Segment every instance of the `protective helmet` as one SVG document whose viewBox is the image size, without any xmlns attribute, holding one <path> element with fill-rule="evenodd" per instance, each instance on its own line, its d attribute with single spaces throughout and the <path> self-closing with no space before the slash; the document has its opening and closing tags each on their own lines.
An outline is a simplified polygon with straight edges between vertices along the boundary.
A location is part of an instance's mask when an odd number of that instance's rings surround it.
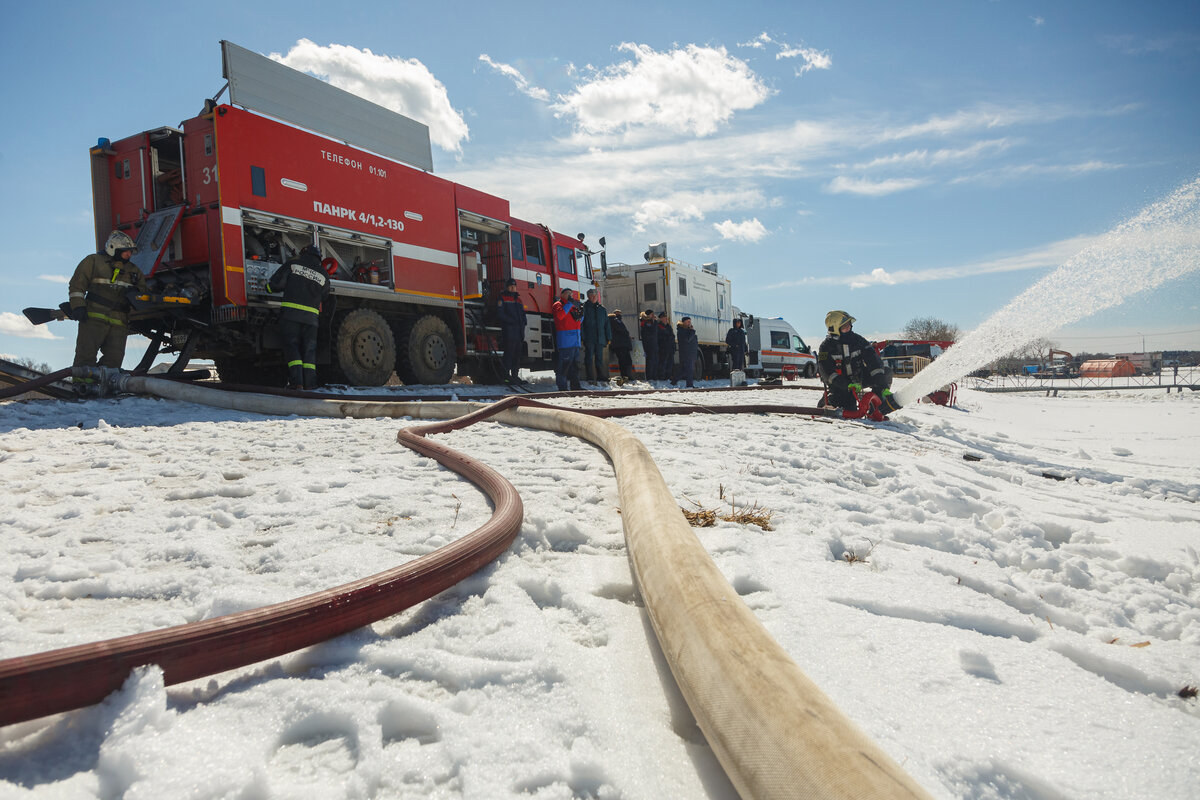
<svg viewBox="0 0 1200 800">
<path fill-rule="evenodd" d="M 841 310 L 832 310 L 825 316 L 825 323 L 829 334 L 835 336 L 839 335 L 841 328 L 848 323 L 852 323 L 856 320 L 846 312 Z"/>
<path fill-rule="evenodd" d="M 127 234 L 118 230 L 114 230 L 107 238 L 104 249 L 108 256 L 115 256 L 119 251 L 128 250 L 137 253 L 137 246 L 133 239 Z"/>
<path fill-rule="evenodd" d="M 314 244 L 309 244 L 302 248 L 300 253 L 315 257 L 319 260 L 321 259 L 321 250 Z"/>
</svg>

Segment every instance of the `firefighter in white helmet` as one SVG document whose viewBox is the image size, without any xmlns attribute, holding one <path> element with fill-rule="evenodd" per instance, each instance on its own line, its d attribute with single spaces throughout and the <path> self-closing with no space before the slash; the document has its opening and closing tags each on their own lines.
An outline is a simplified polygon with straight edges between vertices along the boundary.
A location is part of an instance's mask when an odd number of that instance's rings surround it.
<svg viewBox="0 0 1200 800">
<path fill-rule="evenodd" d="M 882 401 L 881 411 L 885 415 L 900 408 L 890 390 L 892 376 L 869 341 L 852 330 L 855 319 L 845 311 L 833 310 L 826 315 L 825 322 L 828 334 L 818 350 L 818 367 L 821 378 L 827 388 L 829 405 L 848 411 L 857 410 L 857 404 L 852 388 L 856 387 L 860 394 L 863 386 L 871 388 Z"/>
<path fill-rule="evenodd" d="M 97 351 L 101 353 L 99 364 L 106 367 L 120 368 L 123 362 L 127 340 L 130 306 L 129 295 L 146 292 L 145 276 L 130 259 L 137 250 L 134 240 L 125 232 L 114 230 L 107 238 L 103 251 L 86 256 L 77 266 L 69 283 L 70 318 L 79 322 L 74 361 L 74 366 L 92 366 L 97 364 Z"/>
</svg>

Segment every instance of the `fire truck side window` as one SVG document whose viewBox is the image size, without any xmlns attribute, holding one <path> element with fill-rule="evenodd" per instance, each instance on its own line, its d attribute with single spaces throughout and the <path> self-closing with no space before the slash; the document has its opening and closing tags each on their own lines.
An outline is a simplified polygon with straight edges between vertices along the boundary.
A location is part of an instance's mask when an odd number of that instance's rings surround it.
<svg viewBox="0 0 1200 800">
<path fill-rule="evenodd" d="M 512 260 L 524 261 L 525 258 L 522 235 L 518 232 L 511 232 Z"/>
<path fill-rule="evenodd" d="M 252 191 L 255 196 L 266 197 L 266 180 L 264 167 L 259 166 L 250 166 Z"/>
<path fill-rule="evenodd" d="M 540 240 L 533 236 L 525 235 L 525 241 L 526 261 L 531 264 L 544 265 L 545 261 Z"/>
<path fill-rule="evenodd" d="M 789 334 L 785 331 L 771 331 L 771 346 L 774 348 L 781 348 L 785 349 L 789 348 Z"/>
<path fill-rule="evenodd" d="M 558 266 L 558 271 L 564 273 L 573 274 L 577 274 L 575 258 L 575 251 L 569 247 L 557 246 Z"/>
<path fill-rule="evenodd" d="M 678 282 L 678 292 L 681 297 L 687 296 L 687 282 L 685 277 L 679 275 Z"/>
</svg>

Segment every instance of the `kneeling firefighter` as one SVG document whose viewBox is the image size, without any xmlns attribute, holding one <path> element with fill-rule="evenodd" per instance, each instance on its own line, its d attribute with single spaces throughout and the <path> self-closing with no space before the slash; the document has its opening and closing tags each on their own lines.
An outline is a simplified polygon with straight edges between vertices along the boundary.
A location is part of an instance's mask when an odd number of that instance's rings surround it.
<svg viewBox="0 0 1200 800">
<path fill-rule="evenodd" d="M 873 390 L 881 402 L 880 410 L 884 416 L 901 408 L 890 390 L 892 376 L 890 370 L 886 369 L 876 351 L 866 339 L 852 330 L 855 319 L 843 310 L 833 310 L 826 315 L 825 322 L 828 335 L 819 348 L 818 365 L 820 376 L 827 388 L 829 404 L 845 411 L 858 410 L 856 395 L 865 386 Z"/>
<path fill-rule="evenodd" d="M 268 280 L 267 289 L 271 293 L 283 291 L 279 326 L 288 372 L 287 389 L 313 389 L 317 387 L 316 366 L 317 333 L 321 306 L 329 296 L 331 288 L 327 273 L 322 269 L 320 252 L 314 244 L 303 247 L 297 257 L 284 263 Z"/>
<path fill-rule="evenodd" d="M 137 250 L 134 240 L 126 233 L 115 229 L 107 238 L 103 252 L 88 255 L 78 264 L 69 282 L 70 318 L 79 323 L 73 366 L 93 366 L 97 364 L 97 351 L 101 353 L 99 366 L 121 368 L 124 358 L 131 305 L 128 295 L 147 291 L 144 273 L 129 260 Z M 73 379 L 85 383 L 84 379 Z"/>
</svg>

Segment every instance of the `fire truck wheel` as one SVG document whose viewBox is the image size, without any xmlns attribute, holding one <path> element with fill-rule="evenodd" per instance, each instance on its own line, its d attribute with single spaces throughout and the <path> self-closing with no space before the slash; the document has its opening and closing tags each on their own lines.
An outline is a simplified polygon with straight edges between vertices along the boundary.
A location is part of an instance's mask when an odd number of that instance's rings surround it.
<svg viewBox="0 0 1200 800">
<path fill-rule="evenodd" d="M 428 315 L 401 326 L 403 330 L 400 339 L 399 354 L 396 361 L 397 371 L 405 384 L 435 385 L 448 383 L 453 376 L 457 358 L 455 340 L 447 323 L 439 317 Z"/>
<path fill-rule="evenodd" d="M 337 330 L 334 349 L 337 371 L 347 384 L 357 386 L 380 386 L 386 384 L 394 369 L 396 358 L 396 348 L 392 330 L 379 313 L 366 309 L 356 309 L 345 316 Z"/>
<path fill-rule="evenodd" d="M 806 365 L 804 374 L 806 378 L 810 379 L 814 377 L 816 373 L 816 369 L 814 365 L 810 363 Z"/>
</svg>

